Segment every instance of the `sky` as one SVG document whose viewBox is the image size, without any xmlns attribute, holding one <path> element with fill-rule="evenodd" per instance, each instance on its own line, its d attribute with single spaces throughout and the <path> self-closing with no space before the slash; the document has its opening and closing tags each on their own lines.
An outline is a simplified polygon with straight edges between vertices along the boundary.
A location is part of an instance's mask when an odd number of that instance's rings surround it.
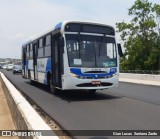
<svg viewBox="0 0 160 139">
<path fill-rule="evenodd" d="M 121 21 L 129 22 L 131 18 L 128 15 L 128 10 L 133 4 L 136 0 L 0 0 L 0 58 L 21 58 L 21 48 L 24 43 L 38 35 L 42 34 L 47 31 L 55 27 L 55 25 L 62 21 L 74 20 L 83 21 L 97 22 L 113 26 L 114 27 L 117 22 L 123 22 Z M 160 4 L 160 0 L 148 0 L 154 3 Z M 117 36 L 117 42 L 121 41 L 120 40 L 118 34 Z"/>
</svg>

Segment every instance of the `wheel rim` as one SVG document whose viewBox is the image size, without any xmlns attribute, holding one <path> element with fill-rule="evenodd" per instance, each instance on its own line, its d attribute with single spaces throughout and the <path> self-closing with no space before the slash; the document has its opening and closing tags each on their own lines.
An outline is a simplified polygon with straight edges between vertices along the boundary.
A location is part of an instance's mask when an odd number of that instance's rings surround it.
<svg viewBox="0 0 160 139">
<path fill-rule="evenodd" d="M 30 74 L 30 72 L 28 78 L 29 80 L 30 85 L 32 83 Z"/>
</svg>

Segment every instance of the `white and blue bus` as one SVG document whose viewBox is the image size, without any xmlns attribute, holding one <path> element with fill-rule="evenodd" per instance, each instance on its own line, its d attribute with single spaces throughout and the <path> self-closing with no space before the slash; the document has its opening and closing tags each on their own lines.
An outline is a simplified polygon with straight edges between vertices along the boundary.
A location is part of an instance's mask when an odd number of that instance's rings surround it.
<svg viewBox="0 0 160 139">
<path fill-rule="evenodd" d="M 29 82 L 32 83 L 33 81 L 41 83 L 49 86 L 52 93 L 57 89 L 66 90 L 82 90 L 80 89 L 88 90 L 92 93 L 99 89 L 105 89 L 115 87 L 118 85 L 119 65 L 119 55 L 122 56 L 121 46 L 120 44 L 116 44 L 115 31 L 113 27 L 107 25 L 96 23 L 83 22 L 71 21 L 66 22 L 62 22 L 56 25 L 54 29 L 41 36 L 34 39 L 26 43 L 22 47 L 22 76 L 29 79 Z"/>
</svg>

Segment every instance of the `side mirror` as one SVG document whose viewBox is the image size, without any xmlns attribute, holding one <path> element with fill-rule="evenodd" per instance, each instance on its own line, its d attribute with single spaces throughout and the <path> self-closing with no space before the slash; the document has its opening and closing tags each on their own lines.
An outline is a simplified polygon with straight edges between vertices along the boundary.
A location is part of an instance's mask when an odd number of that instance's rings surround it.
<svg viewBox="0 0 160 139">
<path fill-rule="evenodd" d="M 119 44 L 117 44 L 119 56 L 122 57 L 123 57 L 123 54 L 121 44 L 117 43 Z"/>
</svg>

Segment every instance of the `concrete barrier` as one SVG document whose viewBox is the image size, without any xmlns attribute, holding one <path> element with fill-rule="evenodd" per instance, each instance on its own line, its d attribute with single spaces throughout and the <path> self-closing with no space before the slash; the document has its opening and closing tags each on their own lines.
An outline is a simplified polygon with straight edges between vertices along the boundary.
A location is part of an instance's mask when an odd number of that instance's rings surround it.
<svg viewBox="0 0 160 139">
<path fill-rule="evenodd" d="M 124 82 L 128 82 L 142 84 L 151 85 L 160 86 L 160 75 L 156 75 L 144 74 L 138 74 L 124 73 L 120 73 L 119 76 L 119 81 Z"/>
<path fill-rule="evenodd" d="M 137 74 L 125 73 L 121 73 L 119 74 L 120 76 L 118 77 L 123 78 L 133 79 L 142 80 L 155 81 L 160 81 L 160 75 L 156 75 L 144 74 Z"/>
<path fill-rule="evenodd" d="M 10 82 L 4 75 L 4 74 L 0 72 L 0 79 L 2 83 L 2 87 L 4 91 L 8 104 L 10 109 L 13 120 L 17 130 L 32 130 L 37 131 L 35 130 L 40 130 L 45 132 L 45 130 L 50 131 L 52 131 L 52 130 L 43 120 L 32 107 L 25 99 L 20 93 Z M 28 137 L 29 136 L 25 137 L 18 137 L 21 139 L 59 139 L 59 137 L 57 136 L 32 136 Z M 55 135 L 54 132 L 53 133 L 53 135 Z"/>
</svg>

